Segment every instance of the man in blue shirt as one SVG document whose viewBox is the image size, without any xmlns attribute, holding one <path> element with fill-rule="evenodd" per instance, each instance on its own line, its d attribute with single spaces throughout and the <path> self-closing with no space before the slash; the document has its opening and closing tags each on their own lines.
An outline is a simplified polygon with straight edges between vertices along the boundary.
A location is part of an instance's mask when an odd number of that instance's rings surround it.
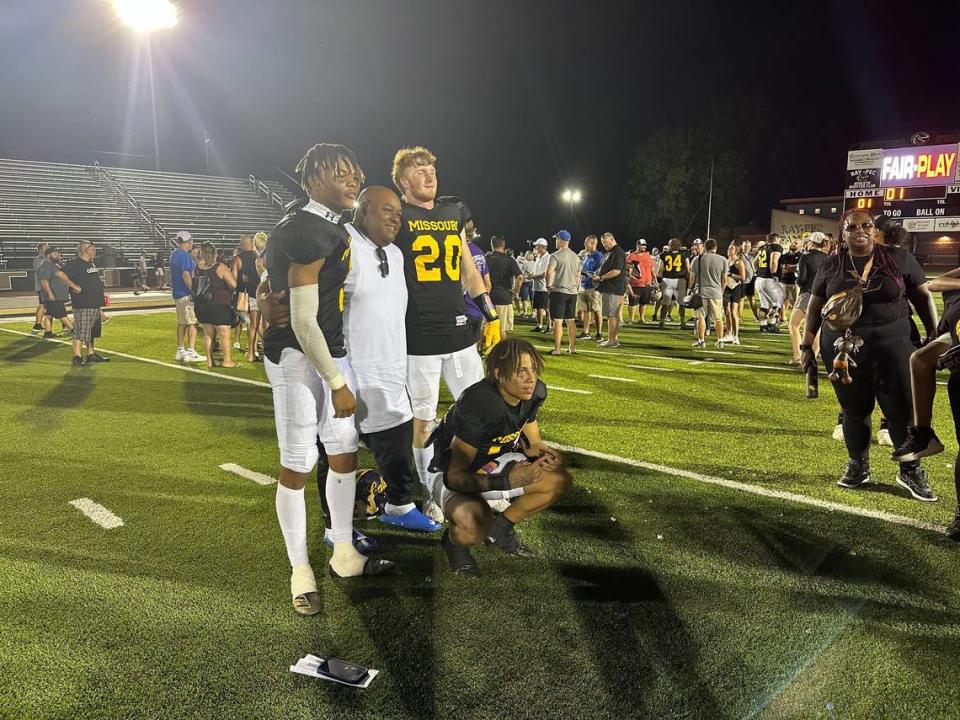
<svg viewBox="0 0 960 720">
<path fill-rule="evenodd" d="M 583 331 L 577 339 L 591 339 L 590 327 L 592 322 L 596 321 L 596 335 L 592 337 L 598 341 L 603 340 L 602 331 L 601 298 L 593 280 L 593 276 L 599 268 L 603 260 L 603 254 L 597 250 L 598 238 L 594 235 L 589 235 L 584 240 L 583 262 L 581 270 L 581 290 L 578 297 L 577 306 L 577 312 L 580 317 Z"/>
<path fill-rule="evenodd" d="M 170 255 L 170 268 L 172 295 L 175 302 L 177 315 L 177 350 L 175 356 L 176 362 L 198 362 L 204 360 L 194 349 L 197 331 L 197 323 L 191 291 L 192 279 L 196 264 L 191 252 L 193 243 L 190 232 L 180 230 L 177 234 L 178 248 Z M 183 344 L 185 335 L 188 340 L 188 345 Z"/>
</svg>

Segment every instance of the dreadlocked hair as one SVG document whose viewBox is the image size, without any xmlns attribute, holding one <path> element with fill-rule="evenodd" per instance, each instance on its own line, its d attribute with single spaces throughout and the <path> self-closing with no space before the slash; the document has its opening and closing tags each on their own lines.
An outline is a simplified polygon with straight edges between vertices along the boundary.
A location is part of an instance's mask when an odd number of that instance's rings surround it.
<svg viewBox="0 0 960 720">
<path fill-rule="evenodd" d="M 341 144 L 318 143 L 309 149 L 299 161 L 295 169 L 300 177 L 301 186 L 306 190 L 309 182 L 317 178 L 324 180 L 330 180 L 335 176 L 339 161 L 343 161 L 355 175 L 358 183 L 362 185 L 365 180 L 363 172 L 353 151 Z"/>
<path fill-rule="evenodd" d="M 876 272 L 884 274 L 893 279 L 902 290 L 904 286 L 904 281 L 895 261 L 893 249 L 874 240 L 873 252 L 874 260 L 873 267 Z M 859 212 L 872 218 L 868 212 L 858 208 L 849 208 L 841 216 L 838 222 L 839 228 L 839 238 L 836 251 L 839 260 L 835 274 L 835 279 L 840 279 L 847 272 L 847 268 L 852 262 L 848 263 L 849 250 L 843 236 L 844 229 L 850 217 Z"/>
<path fill-rule="evenodd" d="M 490 350 L 486 358 L 486 377 L 493 382 L 498 383 L 516 374 L 519 370 L 523 356 L 527 354 L 530 358 L 537 376 L 543 373 L 544 367 L 543 358 L 531 343 L 521 339 L 509 338 L 501 341 Z"/>
</svg>

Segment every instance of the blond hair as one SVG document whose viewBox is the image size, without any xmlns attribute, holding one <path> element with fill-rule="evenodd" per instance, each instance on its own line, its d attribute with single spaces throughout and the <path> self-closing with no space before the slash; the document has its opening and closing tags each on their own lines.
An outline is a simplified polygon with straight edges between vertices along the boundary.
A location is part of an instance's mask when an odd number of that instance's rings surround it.
<svg viewBox="0 0 960 720">
<path fill-rule="evenodd" d="M 395 155 L 392 167 L 392 178 L 395 185 L 402 195 L 403 190 L 400 184 L 400 180 L 405 171 L 410 167 L 419 166 L 435 165 L 436 161 L 436 156 L 428 149 L 422 146 L 400 148 Z"/>
<path fill-rule="evenodd" d="M 268 238 L 268 234 L 263 231 L 259 231 L 254 234 L 254 238 L 253 240 L 255 249 L 258 253 L 263 251 L 267 244 Z"/>
</svg>

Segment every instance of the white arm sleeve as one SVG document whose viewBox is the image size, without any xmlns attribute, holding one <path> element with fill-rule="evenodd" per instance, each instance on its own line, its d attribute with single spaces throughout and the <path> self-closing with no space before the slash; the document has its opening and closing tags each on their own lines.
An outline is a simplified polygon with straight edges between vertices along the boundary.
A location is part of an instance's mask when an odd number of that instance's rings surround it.
<svg viewBox="0 0 960 720">
<path fill-rule="evenodd" d="M 331 357 L 326 341 L 317 321 L 319 306 L 318 284 L 290 288 L 290 310 L 291 326 L 304 353 L 331 389 L 336 390 L 344 386 L 346 382 L 335 360 Z"/>
</svg>

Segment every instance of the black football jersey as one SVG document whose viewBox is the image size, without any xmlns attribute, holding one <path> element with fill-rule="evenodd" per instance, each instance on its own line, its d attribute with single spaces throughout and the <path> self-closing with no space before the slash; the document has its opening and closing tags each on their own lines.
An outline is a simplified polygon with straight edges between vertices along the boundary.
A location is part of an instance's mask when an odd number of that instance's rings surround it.
<svg viewBox="0 0 960 720">
<path fill-rule="evenodd" d="M 273 291 L 289 291 L 288 272 L 291 263 L 309 264 L 323 258 L 325 262 L 318 275 L 319 309 L 317 319 L 332 358 L 346 357 L 342 317 L 344 300 L 343 286 L 350 267 L 350 236 L 335 214 L 327 212 L 322 216 L 305 209 L 306 201 L 299 201 L 288 207 L 287 211 L 271 232 L 266 249 L 265 263 Z M 289 347 L 301 349 L 292 328 L 288 325 L 270 326 L 264 336 L 264 353 L 273 363 L 278 363 L 283 349 Z M 284 302 L 289 303 L 289 294 Z"/>
<path fill-rule="evenodd" d="M 783 249 L 781 245 L 774 243 L 768 243 L 761 247 L 757 252 L 755 263 L 756 276 L 763 278 L 778 278 L 780 275 L 780 267 L 782 264 Z M 771 256 L 775 253 L 780 253 L 781 255 L 778 265 L 777 273 L 773 273 L 770 266 Z"/>
<path fill-rule="evenodd" d="M 686 263 L 689 258 L 689 252 L 685 247 L 675 251 L 669 251 L 661 255 L 663 264 L 662 277 L 671 279 L 686 278 L 687 276 Z"/>
<path fill-rule="evenodd" d="M 402 225 L 395 244 L 404 253 L 404 269 L 408 290 L 408 302 L 406 314 L 408 353 L 414 355 L 433 355 L 454 352 L 470 345 L 474 339 L 467 322 L 463 287 L 461 283 L 461 234 L 465 221 L 465 207 L 459 202 L 439 202 L 430 210 L 406 203 L 402 204 Z"/>
<path fill-rule="evenodd" d="M 500 394 L 495 383 L 488 379 L 484 379 L 467 388 L 456 402 L 449 408 L 431 437 L 435 452 L 435 456 L 431 468 L 434 472 L 445 472 L 450 462 L 452 442 L 454 437 L 477 449 L 477 455 L 469 467 L 472 472 L 489 472 L 494 466 L 494 461 L 503 454 L 523 451 L 526 445 L 522 432 L 525 425 L 536 420 L 539 409 L 547 397 L 547 387 L 539 379 L 531 400 L 523 400 L 515 407 L 508 406 Z"/>
</svg>

